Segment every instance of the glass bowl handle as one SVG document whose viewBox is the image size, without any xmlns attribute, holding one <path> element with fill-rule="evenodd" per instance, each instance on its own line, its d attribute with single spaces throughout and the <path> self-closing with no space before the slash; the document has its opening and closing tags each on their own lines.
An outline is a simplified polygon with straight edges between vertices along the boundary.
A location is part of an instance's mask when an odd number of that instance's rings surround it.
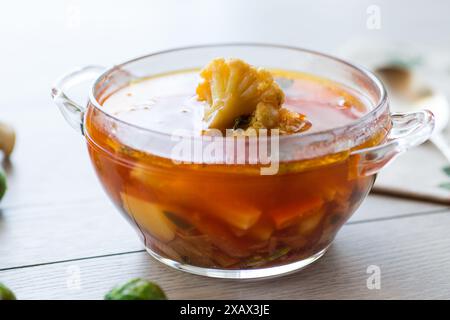
<svg viewBox="0 0 450 320">
<path fill-rule="evenodd" d="M 413 147 L 421 144 L 430 138 L 435 124 L 434 116 L 429 110 L 417 111 L 419 112 L 395 114 L 391 114 L 392 127 L 385 142 L 379 145 L 369 148 L 354 151 L 350 154 L 357 159 L 357 171 L 359 176 L 368 176 L 376 173 L 394 159 L 396 156 Z"/>
<path fill-rule="evenodd" d="M 67 122 L 75 129 L 83 134 L 83 120 L 85 108 L 71 99 L 67 95 L 67 91 L 76 86 L 86 81 L 95 79 L 102 73 L 104 72 L 105 68 L 98 66 L 87 66 L 73 71 L 60 78 L 52 88 L 51 94 L 55 103 L 59 108 Z"/>
</svg>

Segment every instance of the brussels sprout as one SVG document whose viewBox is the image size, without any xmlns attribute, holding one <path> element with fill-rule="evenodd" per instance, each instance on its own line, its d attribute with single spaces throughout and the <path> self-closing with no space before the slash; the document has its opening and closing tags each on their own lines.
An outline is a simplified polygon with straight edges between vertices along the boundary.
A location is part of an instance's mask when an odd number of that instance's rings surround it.
<svg viewBox="0 0 450 320">
<path fill-rule="evenodd" d="M 0 171 L 0 201 L 4 195 L 6 191 L 7 187 L 6 177 L 3 172 Z"/>
<path fill-rule="evenodd" d="M 16 298 L 14 294 L 11 290 L 1 283 L 0 284 L 0 300 L 16 300 Z"/>
<path fill-rule="evenodd" d="M 119 285 L 113 288 L 110 292 L 105 295 L 105 300 L 167 300 L 166 296 L 162 289 L 156 284 L 146 280 L 138 278 L 129 281 L 123 285 Z"/>
</svg>

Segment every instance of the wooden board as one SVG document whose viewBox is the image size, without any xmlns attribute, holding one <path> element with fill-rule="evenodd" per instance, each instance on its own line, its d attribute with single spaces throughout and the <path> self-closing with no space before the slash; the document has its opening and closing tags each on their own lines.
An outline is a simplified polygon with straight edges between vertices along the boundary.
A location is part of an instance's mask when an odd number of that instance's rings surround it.
<svg viewBox="0 0 450 320">
<path fill-rule="evenodd" d="M 328 252 L 322 259 L 303 271 L 277 279 L 250 282 L 246 281 L 228 281 L 199 277 L 173 270 L 155 261 L 145 252 L 125 253 L 113 256 L 50 264 L 26 268 L 20 268 L 1 272 L 0 277 L 7 280 L 9 285 L 14 288 L 21 299 L 102 299 L 104 294 L 115 284 L 136 277 L 143 277 L 157 281 L 166 290 L 169 297 L 173 299 L 379 299 L 435 299 L 439 298 L 450 299 L 450 257 L 447 252 L 450 245 L 450 234 L 447 229 L 450 222 L 449 212 L 407 218 L 355 224 L 345 226 Z M 379 266 L 381 273 L 381 288 L 369 290 L 367 286 L 368 273 L 367 268 L 372 265 Z"/>
</svg>

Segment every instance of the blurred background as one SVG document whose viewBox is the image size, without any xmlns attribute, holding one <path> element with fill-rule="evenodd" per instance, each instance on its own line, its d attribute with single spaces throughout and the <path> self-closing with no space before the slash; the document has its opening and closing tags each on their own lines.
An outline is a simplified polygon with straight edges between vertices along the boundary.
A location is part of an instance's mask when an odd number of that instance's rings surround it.
<svg viewBox="0 0 450 320">
<path fill-rule="evenodd" d="M 387 51 L 399 52 L 412 62 L 425 61 L 426 75 L 445 90 L 450 72 L 450 18 L 450 2 L 445 0 L 424 1 L 350 0 L 341 1 L 325 0 L 306 1 L 280 0 L 182 0 L 146 0 L 110 1 L 67 0 L 59 1 L 42 0 L 37 2 L 20 0 L 2 3 L 0 13 L 0 37 L 1 41 L 0 62 L 0 120 L 12 124 L 17 132 L 17 146 L 12 162 L 32 161 L 22 169 L 8 172 L 11 189 L 18 190 L 7 195 L 4 206 L 13 206 L 21 203 L 20 194 L 36 195 L 32 204 L 55 200 L 44 191 L 53 189 L 57 176 L 64 175 L 68 185 L 72 182 L 76 184 L 83 180 L 94 183 L 93 176 L 87 161 L 82 166 L 74 162 L 80 159 L 70 156 L 75 153 L 85 153 L 83 139 L 75 134 L 63 120 L 50 98 L 50 86 L 61 75 L 77 67 L 91 65 L 109 66 L 140 55 L 169 48 L 200 44 L 224 42 L 264 42 L 304 47 L 329 53 L 372 67 L 373 57 L 380 57 Z M 434 194 L 441 192 L 439 199 L 450 199 L 449 190 L 440 188 L 432 189 L 447 181 L 441 169 L 446 163 L 446 159 L 433 152 L 437 160 L 435 176 L 427 187 Z M 385 181 L 388 187 L 403 188 L 394 184 L 404 180 L 387 173 Z M 58 160 L 50 165 L 46 159 L 36 155 L 58 152 Z M 53 173 L 35 169 L 50 167 Z M 83 190 L 76 189 L 78 196 L 83 195 Z M 97 197 L 90 192 L 86 197 Z M 29 181 L 40 181 L 36 185 Z M 45 140 L 45 144 L 36 142 Z"/>
<path fill-rule="evenodd" d="M 355 39 L 401 41 L 419 46 L 450 47 L 450 2 L 445 0 L 398 0 L 394 1 L 352 0 L 337 1 L 329 0 L 302 1 L 286 0 L 165 0 L 91 1 L 87 0 L 35 1 L 17 0 L 2 3 L 0 13 L 0 37 L 1 41 L 0 78 L 2 90 L 0 97 L 0 110 L 12 108 L 41 108 L 51 104 L 49 97 L 49 89 L 52 82 L 63 73 L 75 67 L 90 64 L 111 65 L 130 58 L 158 50 L 196 44 L 237 41 L 269 42 L 304 47 L 336 54 L 340 48 Z"/>
</svg>

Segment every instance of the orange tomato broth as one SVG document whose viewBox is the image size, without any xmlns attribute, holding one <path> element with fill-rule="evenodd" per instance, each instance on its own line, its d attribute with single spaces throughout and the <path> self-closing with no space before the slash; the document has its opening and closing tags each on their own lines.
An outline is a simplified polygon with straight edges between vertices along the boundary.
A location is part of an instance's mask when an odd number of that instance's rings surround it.
<svg viewBox="0 0 450 320">
<path fill-rule="evenodd" d="M 160 157 L 125 146 L 102 125 L 102 113 L 89 106 L 85 119 L 89 153 L 97 173 L 104 187 L 116 205 L 137 228 L 146 246 L 163 257 L 196 266 L 226 269 L 242 269 L 275 266 L 307 258 L 327 247 L 331 242 L 340 228 L 348 219 L 368 193 L 376 176 L 363 177 L 356 174 L 357 157 L 349 155 L 351 150 L 314 159 L 280 163 L 280 172 L 275 175 L 263 176 L 251 165 L 175 164 L 170 159 Z M 370 109 L 365 101 L 339 84 L 309 75 L 283 71 L 273 71 L 274 76 L 289 81 L 289 89 L 285 90 L 287 105 L 307 116 L 313 124 L 312 130 L 327 130 L 321 123 L 338 126 L 355 120 Z M 116 95 L 123 95 L 117 101 L 124 105 L 124 97 L 133 95 L 126 91 L 138 83 L 150 86 L 153 78 L 146 78 L 122 88 L 100 101 L 106 112 L 109 100 Z M 388 128 L 384 128 L 355 149 L 377 145 L 384 139 Z M 187 85 L 185 99 L 196 90 Z M 169 79 L 173 74 L 161 75 Z M 140 92 L 145 95 L 144 87 Z"/>
</svg>

